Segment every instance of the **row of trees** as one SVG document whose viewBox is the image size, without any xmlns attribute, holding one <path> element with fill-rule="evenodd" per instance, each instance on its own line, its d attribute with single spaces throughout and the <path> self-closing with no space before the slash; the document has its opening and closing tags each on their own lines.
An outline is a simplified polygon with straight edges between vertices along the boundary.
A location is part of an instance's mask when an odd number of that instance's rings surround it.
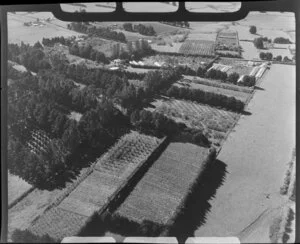
<svg viewBox="0 0 300 244">
<path fill-rule="evenodd" d="M 259 49 L 263 49 L 265 48 L 264 43 L 264 42 L 267 43 L 271 43 L 272 41 L 273 40 L 266 38 L 268 37 L 258 37 L 260 38 L 255 38 L 253 41 L 255 47 Z"/>
<path fill-rule="evenodd" d="M 273 58 L 273 54 L 270 52 L 260 52 L 259 57 L 261 58 L 259 59 L 266 60 L 272 60 Z"/>
<path fill-rule="evenodd" d="M 194 101 L 201 103 L 208 104 L 214 106 L 222 107 L 231 110 L 239 112 L 243 111 L 244 107 L 244 103 L 234 97 L 230 97 L 225 95 L 214 93 L 209 92 L 197 89 L 192 89 L 183 87 L 173 86 L 167 90 L 166 95 L 170 97 L 173 97 L 177 99 L 182 99 Z"/>
<path fill-rule="evenodd" d="M 42 39 L 42 44 L 45 46 L 51 46 L 51 47 L 55 45 L 53 44 L 59 43 L 63 45 L 70 46 L 73 44 L 76 38 L 75 36 L 70 38 L 66 38 L 62 36 L 61 37 L 45 38 Z"/>
<path fill-rule="evenodd" d="M 73 22 L 67 25 L 68 29 L 73 30 L 78 32 L 87 34 L 103 38 L 118 41 L 123 42 L 127 42 L 125 35 L 121 32 L 112 31 L 112 30 L 108 28 L 100 27 L 93 26 L 88 23 L 80 22 Z"/>
<path fill-rule="evenodd" d="M 133 42 L 129 41 L 130 42 L 127 42 L 126 48 L 124 47 L 119 43 L 114 44 L 112 50 L 112 58 L 129 59 L 140 59 L 146 56 L 153 55 L 155 52 L 151 47 L 147 41 L 148 40 L 141 39 L 143 40 L 137 40 Z"/>
<path fill-rule="evenodd" d="M 291 44 L 292 43 L 289 38 L 279 37 L 275 38 L 273 41 L 274 43 L 283 44 Z"/>
<path fill-rule="evenodd" d="M 130 119 L 131 123 L 141 132 L 147 134 L 151 134 L 159 137 L 164 136 L 179 136 L 180 133 L 187 139 L 191 142 L 201 146 L 207 147 L 210 146 L 210 142 L 203 134 L 201 130 L 187 128 L 184 123 L 178 123 L 164 115 L 160 113 L 143 110 L 136 110 L 131 114 Z"/>
<path fill-rule="evenodd" d="M 149 25 L 147 26 L 142 24 L 134 25 L 131 23 L 124 23 L 123 26 L 124 30 L 132 32 L 138 32 L 140 34 L 148 36 L 152 36 L 156 35 L 156 33 L 153 27 L 154 26 Z"/>
<path fill-rule="evenodd" d="M 108 64 L 109 62 L 104 53 L 96 50 L 92 48 L 91 44 L 79 45 L 75 43 L 71 46 L 69 46 L 69 53 L 83 58 L 92 60 L 97 62 L 100 63 Z"/>
</svg>

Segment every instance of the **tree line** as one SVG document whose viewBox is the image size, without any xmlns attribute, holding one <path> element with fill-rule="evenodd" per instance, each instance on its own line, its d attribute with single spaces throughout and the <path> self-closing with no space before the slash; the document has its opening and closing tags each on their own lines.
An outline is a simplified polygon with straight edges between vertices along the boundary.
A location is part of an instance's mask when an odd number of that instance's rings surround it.
<svg viewBox="0 0 300 244">
<path fill-rule="evenodd" d="M 138 32 L 140 34 L 148 36 L 152 36 L 156 35 L 156 33 L 153 27 L 154 26 L 149 25 L 147 26 L 142 24 L 134 25 L 131 23 L 124 23 L 123 26 L 124 30 L 131 32 Z"/>
<path fill-rule="evenodd" d="M 39 41 L 32 46 L 28 44 L 23 44 L 25 43 L 21 42 L 21 45 L 15 44 L 8 44 L 8 60 L 11 60 L 19 64 L 21 64 L 29 70 L 35 72 L 37 72 L 42 69 L 49 69 L 52 67 L 51 66 L 43 51 L 43 46 L 42 46 Z"/>
<path fill-rule="evenodd" d="M 45 38 L 42 39 L 42 43 L 44 46 L 48 46 L 52 47 L 57 43 L 59 43 L 66 46 L 71 46 L 74 42 L 76 38 L 75 36 L 74 36 L 70 38 L 66 38 L 62 36 L 61 37 Z"/>
<path fill-rule="evenodd" d="M 187 21 L 160 21 L 161 23 L 170 25 L 174 26 L 183 27 L 189 28 L 190 26 L 189 22 Z"/>
<path fill-rule="evenodd" d="M 166 94 L 167 96 L 176 98 L 177 99 L 183 99 L 197 102 L 214 106 L 220 107 L 234 111 L 239 112 L 243 111 L 244 109 L 245 104 L 241 101 L 231 96 L 231 97 L 224 95 L 205 91 L 198 89 L 193 89 L 182 87 L 175 86 L 171 86 L 167 91 Z"/>
<path fill-rule="evenodd" d="M 104 53 L 92 48 L 93 47 L 89 44 L 81 45 L 77 45 L 79 44 L 75 43 L 71 46 L 69 46 L 69 53 L 86 59 L 89 59 L 98 63 L 100 63 L 109 64 L 109 60 L 107 58 Z"/>
<path fill-rule="evenodd" d="M 80 22 L 73 22 L 67 25 L 68 29 L 76 31 L 82 33 L 107 39 L 123 42 L 127 42 L 125 35 L 121 32 L 119 32 L 113 31 L 108 28 L 103 27 L 99 27 L 93 26 L 88 23 Z"/>
</svg>

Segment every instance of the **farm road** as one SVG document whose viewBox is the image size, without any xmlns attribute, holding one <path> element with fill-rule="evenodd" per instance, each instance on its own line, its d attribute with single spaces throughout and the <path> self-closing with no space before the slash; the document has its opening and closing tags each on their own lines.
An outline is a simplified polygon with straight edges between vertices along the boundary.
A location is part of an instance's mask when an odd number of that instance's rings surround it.
<svg viewBox="0 0 300 244">
<path fill-rule="evenodd" d="M 279 193 L 287 167 L 295 142 L 295 66 L 274 64 L 264 78 L 263 82 L 259 85 L 262 89 L 257 90 L 249 104 L 247 110 L 252 114 L 249 116 L 241 116 L 240 120 L 224 144 L 220 153 L 218 159 L 226 164 L 228 173 L 224 184 L 217 190 L 216 197 L 210 201 L 212 207 L 206 217 L 207 221 L 194 232 L 195 236 L 236 236 L 262 214 L 267 209 L 277 208 L 286 201 Z M 267 240 L 261 240 L 262 243 Z"/>
</svg>

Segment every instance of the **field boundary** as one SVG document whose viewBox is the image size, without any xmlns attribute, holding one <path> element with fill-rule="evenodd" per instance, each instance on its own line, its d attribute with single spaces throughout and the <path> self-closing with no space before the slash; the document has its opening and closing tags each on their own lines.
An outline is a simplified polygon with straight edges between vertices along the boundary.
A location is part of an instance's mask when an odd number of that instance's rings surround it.
<svg viewBox="0 0 300 244">
<path fill-rule="evenodd" d="M 13 207 L 22 200 L 30 193 L 34 190 L 36 189 L 33 185 L 31 188 L 26 191 L 17 198 L 12 202 L 8 205 L 8 209 L 12 208 Z"/>
</svg>

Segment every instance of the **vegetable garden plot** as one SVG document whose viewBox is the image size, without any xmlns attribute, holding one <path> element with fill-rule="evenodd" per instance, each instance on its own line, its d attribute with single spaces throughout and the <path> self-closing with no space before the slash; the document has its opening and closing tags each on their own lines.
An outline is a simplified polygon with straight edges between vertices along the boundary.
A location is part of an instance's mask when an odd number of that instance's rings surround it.
<svg viewBox="0 0 300 244">
<path fill-rule="evenodd" d="M 198 175 L 202 173 L 205 168 L 205 162 L 209 154 L 209 150 L 189 143 L 171 143 L 167 148 L 147 172 L 128 197 L 117 210 L 116 213 L 129 219 L 141 222 L 144 220 L 148 220 L 162 224 L 166 224 L 181 205 L 189 190 Z M 189 157 L 185 157 L 184 164 L 177 158 L 180 154 L 188 156 L 191 153 L 199 156 L 194 158 Z M 180 149 L 176 153 L 173 146 Z M 169 152 L 173 153 L 172 156 Z"/>
<path fill-rule="evenodd" d="M 218 33 L 216 39 L 216 49 L 219 50 L 224 50 L 239 51 L 239 44 L 238 35 L 236 31 L 222 31 Z"/>
<path fill-rule="evenodd" d="M 188 54 L 195 54 L 207 56 L 213 56 L 214 54 L 215 45 L 214 41 L 204 40 L 186 40 L 181 46 L 179 50 L 179 53 Z"/>
<path fill-rule="evenodd" d="M 57 207 L 51 209 L 44 214 L 42 219 L 40 218 L 28 229 L 33 233 L 40 236 L 47 234 L 53 238 L 57 240 L 61 240 L 66 236 L 71 236 L 78 232 L 83 225 L 85 224 L 88 219 L 87 217 L 71 212 L 62 209 Z"/>
</svg>

